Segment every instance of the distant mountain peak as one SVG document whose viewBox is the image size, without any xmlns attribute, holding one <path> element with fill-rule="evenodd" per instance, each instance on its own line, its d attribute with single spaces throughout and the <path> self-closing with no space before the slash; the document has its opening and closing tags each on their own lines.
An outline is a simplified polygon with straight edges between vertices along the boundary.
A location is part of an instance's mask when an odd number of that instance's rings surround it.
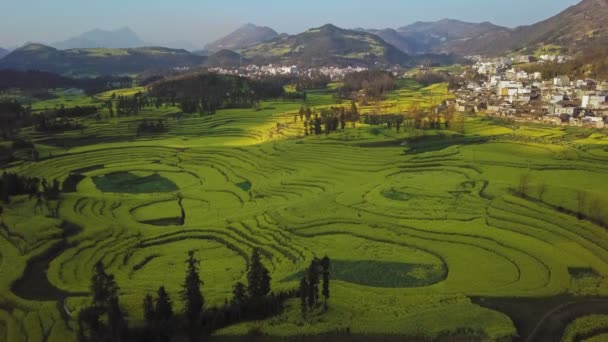
<svg viewBox="0 0 608 342">
<path fill-rule="evenodd" d="M 226 36 L 207 45 L 207 51 L 216 52 L 223 50 L 238 50 L 259 44 L 260 43 L 268 41 L 279 36 L 279 34 L 271 28 L 263 26 L 258 26 L 251 23 L 247 23 Z"/>
<path fill-rule="evenodd" d="M 608 27 L 605 23 L 608 16 L 608 0 L 583 0 L 552 17 L 535 24 L 522 26 L 512 29 L 497 30 L 491 34 L 480 35 L 466 41 L 456 42 L 445 47 L 446 51 L 458 53 L 495 55 L 518 51 L 526 51 L 526 53 L 533 53 L 542 45 L 550 44 L 559 46 L 566 50 L 571 50 L 575 52 L 608 40 Z"/>
<path fill-rule="evenodd" d="M 274 39 L 251 47 L 241 51 L 242 56 L 257 64 L 264 64 L 273 63 L 307 66 L 348 65 L 404 65 L 412 61 L 407 55 L 374 34 L 352 30 L 342 29 L 330 23 L 316 28 L 312 28 L 302 33 L 280 39 Z"/>
<path fill-rule="evenodd" d="M 145 44 L 135 32 L 130 27 L 127 26 L 113 30 L 106 30 L 98 28 L 85 32 L 75 37 L 73 37 L 65 41 L 52 44 L 55 47 L 59 49 L 88 48 L 132 48 L 144 46 Z"/>
</svg>

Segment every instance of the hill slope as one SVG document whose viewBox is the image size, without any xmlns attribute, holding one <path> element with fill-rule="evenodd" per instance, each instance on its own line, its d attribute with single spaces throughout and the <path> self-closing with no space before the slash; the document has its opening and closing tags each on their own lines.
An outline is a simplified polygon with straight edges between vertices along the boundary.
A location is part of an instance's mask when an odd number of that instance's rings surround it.
<svg viewBox="0 0 608 342">
<path fill-rule="evenodd" d="M 247 48 L 273 39 L 279 36 L 279 34 L 271 28 L 258 26 L 251 24 L 246 24 L 228 35 L 218 40 L 207 45 L 207 49 L 211 52 L 218 52 L 222 50 L 237 50 Z"/>
<path fill-rule="evenodd" d="M 235 68 L 239 67 L 248 63 L 248 59 L 243 59 L 240 54 L 231 50 L 222 50 L 209 56 L 206 62 L 206 66 L 211 67 L 231 68 Z"/>
<path fill-rule="evenodd" d="M 112 74 L 137 73 L 148 69 L 198 65 L 202 64 L 205 58 L 191 54 L 184 50 L 175 50 L 157 47 L 126 49 L 82 49 L 60 50 L 40 44 L 29 44 L 12 52 L 0 61 L 0 69 L 29 70 L 38 70 L 66 74 Z"/>
<path fill-rule="evenodd" d="M 446 51 L 469 54 L 499 54 L 526 48 L 530 51 L 534 51 L 540 46 L 548 44 L 557 45 L 575 51 L 581 48 L 590 47 L 598 42 L 602 42 L 608 39 L 608 25 L 605 24 L 608 17 L 608 0 L 583 0 L 579 4 L 572 6 L 555 16 L 530 26 L 522 26 L 511 30 L 507 29 L 482 35 L 466 41 L 456 42 L 445 47 Z"/>
<path fill-rule="evenodd" d="M 372 65 L 378 63 L 388 65 L 399 64 L 403 65 L 410 62 L 410 58 L 404 53 L 375 35 L 369 33 L 342 29 L 329 24 L 318 28 L 311 29 L 301 34 L 290 36 L 282 36 L 261 44 L 242 50 L 242 55 L 256 63 L 276 63 L 312 66 L 331 65 Z"/>
<path fill-rule="evenodd" d="M 9 51 L 1 47 L 0 48 L 0 59 L 9 54 Z"/>
<path fill-rule="evenodd" d="M 76 37 L 71 38 L 65 41 L 55 43 L 50 45 L 56 48 L 62 50 L 80 48 L 130 48 L 141 47 L 145 45 L 138 35 L 129 28 L 124 28 L 111 31 L 96 29 L 86 32 Z"/>
<path fill-rule="evenodd" d="M 413 24 L 396 29 L 385 29 L 381 30 L 367 29 L 360 29 L 358 30 L 376 34 L 388 43 L 409 54 L 417 54 L 437 52 L 442 52 L 442 46 L 447 43 L 459 40 L 469 39 L 484 34 L 504 30 L 504 28 L 487 22 L 481 23 L 472 23 L 449 19 L 444 19 L 434 22 L 417 22 Z"/>
</svg>

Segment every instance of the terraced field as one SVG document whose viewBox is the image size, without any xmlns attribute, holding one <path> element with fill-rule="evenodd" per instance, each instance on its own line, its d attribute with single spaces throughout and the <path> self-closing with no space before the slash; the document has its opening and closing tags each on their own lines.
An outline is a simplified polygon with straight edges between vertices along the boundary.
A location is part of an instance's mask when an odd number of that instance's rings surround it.
<svg viewBox="0 0 608 342">
<path fill-rule="evenodd" d="M 59 180 L 65 185 L 60 200 L 49 205 L 58 207 L 58 217 L 49 216 L 49 208 L 25 197 L 18 197 L 5 207 L 0 228 L 0 341 L 62 341 L 74 339 L 77 311 L 85 305 L 93 265 L 102 259 L 121 287 L 121 300 L 133 325 L 141 321 L 143 295 L 162 286 L 176 299 L 183 281 L 186 252 L 193 249 L 202 261 L 203 291 L 210 305 L 220 304 L 230 297 L 232 283 L 244 279 L 248 256 L 254 247 L 260 248 L 271 273 L 274 290 L 296 288 L 299 276 L 315 256 L 329 255 L 334 261 L 329 312 L 320 316 L 301 318 L 298 300 L 289 301 L 284 313 L 266 321 L 242 323 L 219 331 L 218 336 L 245 335 L 253 329 L 274 336 L 347 332 L 364 335 L 403 335 L 431 339 L 448 334 L 477 336 L 489 340 L 509 340 L 524 332 L 519 321 L 489 302 L 494 298 L 521 300 L 566 296 L 568 301 L 608 295 L 608 253 L 607 212 L 592 213 L 590 203 L 608 204 L 608 139 L 600 132 L 589 132 L 585 138 L 568 139 L 575 133 L 565 129 L 535 127 L 507 128 L 481 118 L 467 117 L 464 136 L 454 132 L 415 132 L 427 137 L 408 142 L 411 133 L 361 125 L 322 137 L 304 137 L 301 124 L 292 120 L 301 103 L 263 102 L 260 110 L 223 110 L 212 116 L 176 116 L 176 108 L 167 108 L 133 117 L 102 120 L 84 119 L 84 130 L 53 136 L 24 132 L 44 152 L 38 162 L 20 162 L 10 169 L 21 174 Z M 404 107 L 413 101 L 422 106 L 429 99 L 449 96 L 443 87 L 435 86 L 429 89 L 401 90 L 388 97 L 392 107 Z M 152 137 L 135 137 L 136 121 L 160 117 L 168 118 L 169 133 Z M 588 325 L 605 327 L 605 316 L 593 317 L 568 328 L 568 336 L 594 331 Z M 310 93 L 310 102 L 317 107 L 333 105 L 329 92 Z M 514 191 L 521 186 L 522 175 L 527 175 L 525 196 Z M 582 207 L 577 195 L 584 190 L 588 202 Z M 546 315 L 563 302 L 547 303 Z M 182 302 L 175 300 L 176 310 L 181 310 Z"/>
</svg>

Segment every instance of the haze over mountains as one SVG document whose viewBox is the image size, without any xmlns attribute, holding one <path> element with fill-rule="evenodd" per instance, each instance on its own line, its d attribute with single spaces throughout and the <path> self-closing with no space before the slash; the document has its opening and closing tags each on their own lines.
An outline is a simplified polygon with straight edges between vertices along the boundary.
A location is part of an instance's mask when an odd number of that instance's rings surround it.
<svg viewBox="0 0 608 342">
<path fill-rule="evenodd" d="M 412 54 L 428 53 L 441 51 L 441 47 L 450 42 L 460 40 L 473 38 L 486 33 L 506 29 L 488 22 L 480 23 L 471 23 L 450 19 L 444 19 L 434 22 L 417 22 L 410 25 L 395 29 L 389 28 L 379 30 L 375 29 L 358 29 L 358 30 L 376 34 L 405 53 Z"/>
<path fill-rule="evenodd" d="M 0 59 L 9 54 L 10 51 L 1 47 L 0 48 Z"/>
<path fill-rule="evenodd" d="M 495 25 L 488 22 L 472 23 L 449 19 L 445 19 L 434 22 L 418 22 L 398 28 L 346 30 L 330 24 L 293 35 L 279 34 L 271 28 L 247 24 L 224 37 L 207 45 L 208 53 L 194 53 L 179 49 L 157 48 L 134 48 L 147 45 L 135 32 L 127 28 L 111 31 L 93 30 L 65 41 L 53 44 L 54 48 L 38 44 L 31 44 L 15 50 L 0 61 L 0 68 L 33 69 L 62 73 L 84 70 L 96 72 L 136 72 L 146 67 L 205 66 L 235 67 L 246 63 L 317 66 L 330 65 L 397 65 L 408 66 L 423 57 L 419 54 L 445 54 L 468 55 L 478 54 L 497 55 L 517 51 L 530 53 L 547 44 L 575 53 L 608 40 L 608 27 L 604 24 L 608 15 L 608 0 L 584 0 L 553 17 L 539 23 L 512 29 Z M 103 47 L 121 50 L 104 51 L 90 50 Z M 114 64 L 120 71 L 111 70 Z"/>
<path fill-rule="evenodd" d="M 115 30 L 107 30 L 95 29 L 84 33 L 76 37 L 71 38 L 64 41 L 54 43 L 50 45 L 57 49 L 63 50 L 79 48 L 132 48 L 141 47 L 145 45 L 144 41 L 132 30 L 127 27 L 126 27 Z"/>
</svg>

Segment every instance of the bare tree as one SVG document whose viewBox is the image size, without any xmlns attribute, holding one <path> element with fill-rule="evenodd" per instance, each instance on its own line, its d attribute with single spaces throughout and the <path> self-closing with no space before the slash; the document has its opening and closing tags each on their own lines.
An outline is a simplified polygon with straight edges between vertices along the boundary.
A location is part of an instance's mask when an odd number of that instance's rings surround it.
<svg viewBox="0 0 608 342">
<path fill-rule="evenodd" d="M 542 182 L 544 183 L 540 183 L 538 187 L 538 198 L 540 201 L 544 201 L 544 196 L 546 192 L 547 188 L 547 187 L 546 183 Z"/>
<path fill-rule="evenodd" d="M 579 219 L 582 219 L 584 216 L 584 211 L 586 206 L 587 198 L 587 193 L 584 191 L 580 190 L 578 191 L 577 192 L 578 214 Z"/>
<path fill-rule="evenodd" d="M 520 176 L 519 183 L 517 191 L 518 191 L 519 195 L 526 197 L 529 189 L 530 181 L 530 175 L 529 173 L 525 173 Z"/>
</svg>

